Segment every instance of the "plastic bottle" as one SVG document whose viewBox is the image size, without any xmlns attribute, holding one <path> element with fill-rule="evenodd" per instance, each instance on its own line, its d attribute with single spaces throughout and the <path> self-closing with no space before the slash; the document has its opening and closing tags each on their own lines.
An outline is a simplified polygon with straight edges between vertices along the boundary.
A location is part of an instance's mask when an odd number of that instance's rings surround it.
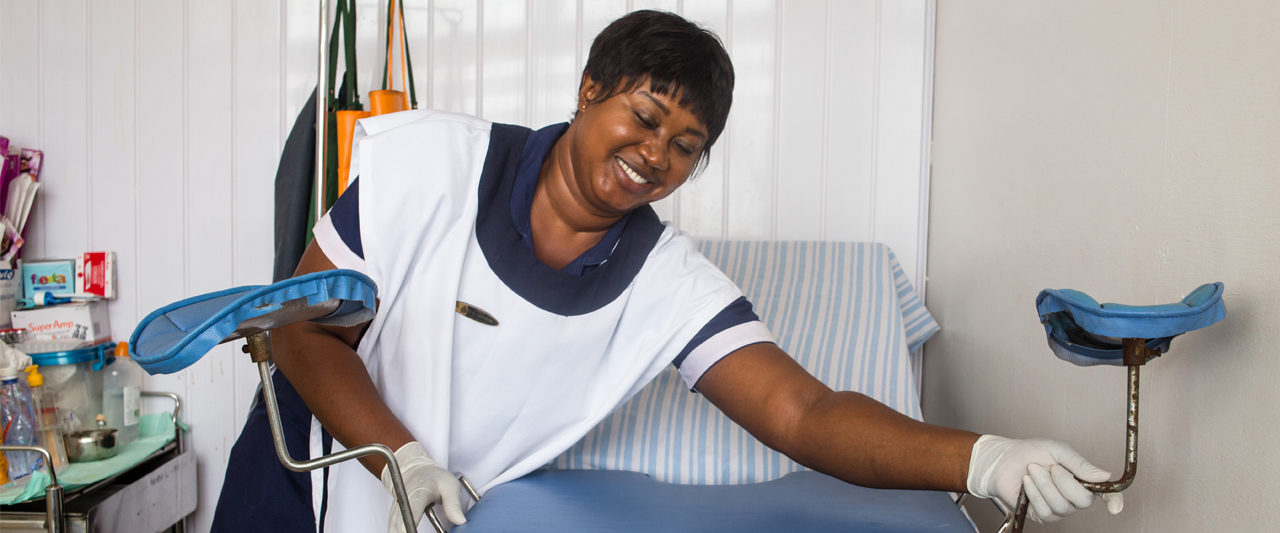
<svg viewBox="0 0 1280 533">
<path fill-rule="evenodd" d="M 0 424 L 4 432 L 3 443 L 7 445 L 38 445 L 37 426 L 32 408 L 30 391 L 25 379 L 20 379 L 22 370 L 11 367 L 0 368 Z M 43 456 L 36 452 L 22 451 L 10 451 L 4 453 L 9 464 L 8 473 L 11 482 L 22 481 L 34 471 L 44 466 Z"/>
<path fill-rule="evenodd" d="M 122 342 L 117 344 L 114 354 L 115 360 L 103 370 L 103 409 L 108 427 L 117 428 L 117 446 L 124 446 L 135 440 L 139 434 L 140 402 L 142 371 L 128 356 L 127 343 Z"/>
<path fill-rule="evenodd" d="M 27 380 L 31 390 L 32 405 L 37 424 L 39 445 L 49 451 L 55 470 L 59 470 L 68 464 L 68 460 L 62 433 L 59 424 L 59 410 L 57 406 L 56 394 L 44 386 L 44 380 L 35 364 L 26 369 L 27 375 Z"/>
</svg>

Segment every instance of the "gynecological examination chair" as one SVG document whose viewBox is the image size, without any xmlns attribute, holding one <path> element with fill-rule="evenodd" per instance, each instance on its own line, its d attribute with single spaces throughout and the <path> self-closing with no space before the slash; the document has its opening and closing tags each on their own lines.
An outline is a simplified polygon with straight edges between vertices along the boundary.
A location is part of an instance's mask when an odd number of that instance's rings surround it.
<svg viewBox="0 0 1280 533">
<path fill-rule="evenodd" d="M 549 467 L 478 494 L 467 484 L 475 503 L 468 512 L 468 523 L 452 529 L 458 533 L 581 531 L 620 532 L 665 531 L 732 532 L 752 530 L 894 532 L 973 532 L 972 524 L 947 492 L 864 489 L 800 467 L 763 447 L 698 396 L 682 389 L 673 371 L 660 376 Z M 702 251 L 744 289 L 785 350 L 831 387 L 862 392 L 918 419 L 918 394 L 908 355 L 938 329 L 886 246 L 866 243 L 703 243 Z M 370 279 L 354 271 L 335 270 L 310 274 L 264 286 L 243 287 L 192 297 L 158 309 L 143 320 L 129 342 L 134 360 L 151 374 L 177 372 L 198 360 L 217 344 L 239 339 L 258 366 L 277 453 L 288 469 L 307 471 L 368 454 L 379 454 L 390 463 L 396 499 L 407 500 L 392 450 L 378 443 L 300 462 L 288 456 L 270 377 L 270 330 L 304 320 L 343 326 L 357 325 L 374 318 L 376 288 Z M 1156 306 L 1105 305 L 1076 290 L 1045 290 L 1035 302 L 1054 354 L 1078 365 L 1123 364 L 1129 371 L 1125 474 L 1117 481 L 1090 485 L 1095 492 L 1115 492 L 1130 486 L 1136 473 L 1138 368 L 1168 350 L 1173 336 L 1212 324 L 1225 317 L 1221 283 L 1202 285 L 1179 303 Z M 1021 531 L 1026 509 L 1025 495 L 1000 531 Z M 427 520 L 443 531 L 430 508 Z M 411 526 L 413 518 L 404 510 L 401 519 Z"/>
</svg>

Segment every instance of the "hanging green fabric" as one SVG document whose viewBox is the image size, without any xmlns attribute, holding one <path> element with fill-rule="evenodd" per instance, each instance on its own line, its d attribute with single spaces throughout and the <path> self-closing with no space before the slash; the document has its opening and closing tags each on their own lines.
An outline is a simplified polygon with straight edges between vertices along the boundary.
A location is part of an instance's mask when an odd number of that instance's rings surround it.
<svg viewBox="0 0 1280 533">
<path fill-rule="evenodd" d="M 337 0 L 334 23 L 329 40 L 328 57 L 329 80 L 326 92 L 325 121 L 324 209 L 328 210 L 339 196 L 340 170 L 349 159 L 351 132 L 355 119 L 364 113 L 357 87 L 356 28 L 355 0 Z M 344 70 L 342 83 L 335 92 L 337 63 L 340 45 L 338 37 L 340 31 L 342 35 L 341 50 L 344 57 Z M 315 200 L 313 195 L 308 222 L 308 243 L 311 239 L 310 229 L 318 218 L 314 212 Z"/>
</svg>

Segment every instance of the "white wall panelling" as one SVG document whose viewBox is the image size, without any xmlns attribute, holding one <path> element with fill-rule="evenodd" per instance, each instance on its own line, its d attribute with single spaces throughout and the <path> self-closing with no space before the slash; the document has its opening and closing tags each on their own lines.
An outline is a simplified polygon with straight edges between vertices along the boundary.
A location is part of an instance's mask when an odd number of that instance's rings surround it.
<svg viewBox="0 0 1280 533">
<path fill-rule="evenodd" d="M 185 250 L 187 241 L 184 198 L 186 187 L 186 135 L 183 118 L 187 108 L 184 34 L 186 10 L 183 4 L 158 0 L 150 0 L 138 4 L 137 91 L 139 101 L 137 145 L 144 154 L 138 160 L 136 224 L 129 225 L 138 237 L 135 256 L 122 263 L 136 272 L 135 280 L 149 280 L 146 289 L 122 286 L 122 290 L 131 290 L 137 293 L 137 312 L 145 312 L 173 301 L 173 295 L 186 294 Z M 147 386 L 152 389 L 178 392 L 188 399 L 190 393 L 179 374 L 149 377 Z M 131 321 L 120 323 L 113 317 L 116 337 L 124 338 Z M 201 465 L 206 471 L 217 468 L 206 459 Z"/>
<path fill-rule="evenodd" d="M 37 72 L 31 73 L 39 86 L 36 100 L 40 115 L 37 121 L 40 130 L 34 134 L 45 154 L 41 175 L 42 190 L 33 211 L 27 232 L 32 248 L 24 251 L 25 256 L 67 257 L 88 247 L 90 221 L 87 210 L 89 194 L 87 187 L 90 168 L 89 149 L 89 123 L 88 12 L 83 4 L 57 2 L 53 3 L 31 1 L 39 11 L 39 34 L 37 40 L 4 45 L 5 55 L 26 55 L 40 58 Z M 29 103 L 9 100 L 6 94 L 0 104 L 8 109 L 28 107 Z M 40 43 L 38 50 L 30 50 L 30 42 Z M 0 38 L 9 39 L 7 33 Z"/>
<path fill-rule="evenodd" d="M 0 27 L 0 131 L 19 145 L 44 149 L 43 187 L 27 231 L 26 257 L 67 257 L 86 250 L 115 250 L 119 255 L 120 296 L 109 306 L 114 338 L 125 340 L 138 320 L 150 310 L 185 296 L 236 285 L 269 281 L 271 253 L 271 184 L 284 130 L 286 108 L 295 113 L 302 100 L 286 98 L 283 53 L 290 48 L 280 2 L 176 2 L 153 0 L 50 2 L 5 0 Z M 228 453 L 246 413 L 257 375 L 244 371 L 250 363 L 232 347 L 226 346 L 180 374 L 147 377 L 147 388 L 177 392 L 187 400 L 185 420 L 192 425 L 191 444 L 199 459 L 201 504 L 191 526 L 207 531 Z M 314 57 L 315 35 L 311 31 L 299 56 Z"/>
<path fill-rule="evenodd" d="M 801 0 L 781 3 L 777 16 L 779 29 L 777 90 L 774 105 L 777 110 L 775 159 L 772 180 L 775 209 L 779 215 L 774 221 L 773 235 L 780 239 L 803 239 L 823 236 L 823 215 L 827 206 L 823 199 L 823 190 L 826 183 L 827 143 L 819 142 L 828 125 L 829 55 L 828 44 L 828 3 L 821 0 Z"/>
<path fill-rule="evenodd" d="M 919 285 L 918 274 L 924 272 L 923 257 L 925 251 L 920 224 L 925 221 L 920 216 L 925 206 L 920 205 L 921 190 L 928 187 L 921 154 L 926 142 L 922 132 L 924 126 L 926 86 L 931 82 L 924 78 L 928 62 L 922 59 L 929 55 L 926 48 L 929 11 L 925 2 L 906 2 L 886 1 L 878 4 L 879 37 L 876 76 L 878 85 L 876 97 L 875 164 L 872 240 L 889 243 L 914 281 Z"/>
<path fill-rule="evenodd" d="M 431 68 L 431 100 L 420 99 L 420 104 L 436 108 L 456 109 L 467 114 L 478 114 L 479 77 L 478 72 L 481 50 L 478 30 L 481 22 L 479 7 L 476 2 L 464 0 L 436 0 L 436 16 L 432 21 L 432 44 L 425 52 L 430 52 Z M 420 80 L 417 85 L 424 86 Z"/>
<path fill-rule="evenodd" d="M 186 109 L 183 125 L 186 139 L 186 194 L 184 262 L 188 294 L 198 294 L 232 285 L 231 178 L 233 96 L 232 89 L 232 4 L 228 2 L 188 2 L 185 21 L 187 66 Z M 189 417 L 196 439 L 207 451 L 200 464 L 199 483 L 203 503 L 214 499 L 213 492 L 221 486 L 217 477 L 218 468 L 225 470 L 225 459 L 235 434 L 234 403 L 234 373 L 226 371 L 227 358 L 236 356 L 229 346 L 218 346 L 207 356 L 182 372 L 192 406 Z M 201 504 L 195 524 L 207 523 L 212 511 L 211 506 Z M 201 435 L 202 428 L 207 428 L 215 435 Z"/>
<path fill-rule="evenodd" d="M 527 5 L 522 2 L 504 4 L 490 0 L 485 2 L 477 14 L 483 23 L 478 31 L 480 35 L 478 59 L 481 78 L 477 84 L 477 110 L 484 116 L 498 122 L 527 123 L 528 66 L 526 59 L 528 36 L 526 9 Z"/>
<path fill-rule="evenodd" d="M 270 280 L 272 245 L 272 183 L 280 149 L 297 113 L 315 87 L 318 9 L 312 0 L 206 2 L 150 0 L 71 1 L 5 0 L 0 31 L 0 131 L 22 145 L 45 149 L 44 188 L 28 232 L 27 257 L 70 255 L 90 249 L 113 249 L 120 254 L 121 297 L 110 305 L 115 337 L 125 339 L 138 320 L 152 309 L 187 295 Z M 406 0 L 406 17 L 420 105 L 536 127 L 572 118 L 580 74 L 594 35 L 608 23 L 631 9 L 656 8 L 678 12 L 718 32 L 733 58 L 737 73 L 734 110 L 706 169 L 681 191 L 655 208 L 694 236 L 707 238 L 880 240 L 889 243 L 918 283 L 923 255 L 924 120 L 927 116 L 932 0 L 893 1 L 873 0 Z M 176 391 L 188 399 L 192 443 L 200 459 L 200 506 L 191 526 L 207 530 L 228 453 L 244 419 L 258 377 L 236 347 L 224 346 L 180 374 L 147 378 L 149 387 Z M 360 95 L 381 86 L 386 15 L 383 1 L 358 0 Z"/>
</svg>

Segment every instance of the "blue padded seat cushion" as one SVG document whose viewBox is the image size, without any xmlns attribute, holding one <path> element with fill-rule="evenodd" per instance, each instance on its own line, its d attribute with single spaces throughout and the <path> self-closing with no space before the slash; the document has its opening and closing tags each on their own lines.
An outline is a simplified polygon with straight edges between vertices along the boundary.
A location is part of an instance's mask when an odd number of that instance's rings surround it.
<svg viewBox="0 0 1280 533">
<path fill-rule="evenodd" d="M 795 472 L 769 482 L 739 485 L 684 485 L 659 482 L 641 473 L 603 470 L 541 470 L 519 479 L 494 487 L 468 512 L 468 523 L 454 528 L 453 533 L 540 532 L 696 532 L 700 533 L 772 531 L 899 533 L 927 531 L 974 533 L 972 525 L 946 493 L 938 492 L 861 488 L 813 471 Z"/>
<path fill-rule="evenodd" d="M 1153 349 L 1168 350 L 1172 337 L 1211 325 L 1225 318 L 1225 305 L 1222 299 L 1224 285 L 1220 282 L 1201 285 L 1178 303 L 1144 306 L 1138 306 L 1110 303 L 1100 304 L 1097 300 L 1082 292 L 1070 289 L 1046 289 L 1039 294 L 1036 301 L 1037 310 L 1045 328 L 1050 346 L 1060 358 L 1081 365 L 1108 364 L 1123 365 L 1120 338 L 1144 338 L 1148 347 Z"/>
<path fill-rule="evenodd" d="M 243 321 L 275 311 L 285 302 L 305 298 L 308 305 L 317 305 L 333 299 L 343 300 L 337 310 L 324 318 L 334 319 L 375 308 L 376 286 L 366 275 L 350 270 L 329 270 L 300 276 L 264 286 L 246 286 L 194 296 L 157 309 L 143 319 L 133 333 L 129 341 L 130 356 L 149 374 L 172 373 L 191 365 L 234 332 Z"/>
</svg>

